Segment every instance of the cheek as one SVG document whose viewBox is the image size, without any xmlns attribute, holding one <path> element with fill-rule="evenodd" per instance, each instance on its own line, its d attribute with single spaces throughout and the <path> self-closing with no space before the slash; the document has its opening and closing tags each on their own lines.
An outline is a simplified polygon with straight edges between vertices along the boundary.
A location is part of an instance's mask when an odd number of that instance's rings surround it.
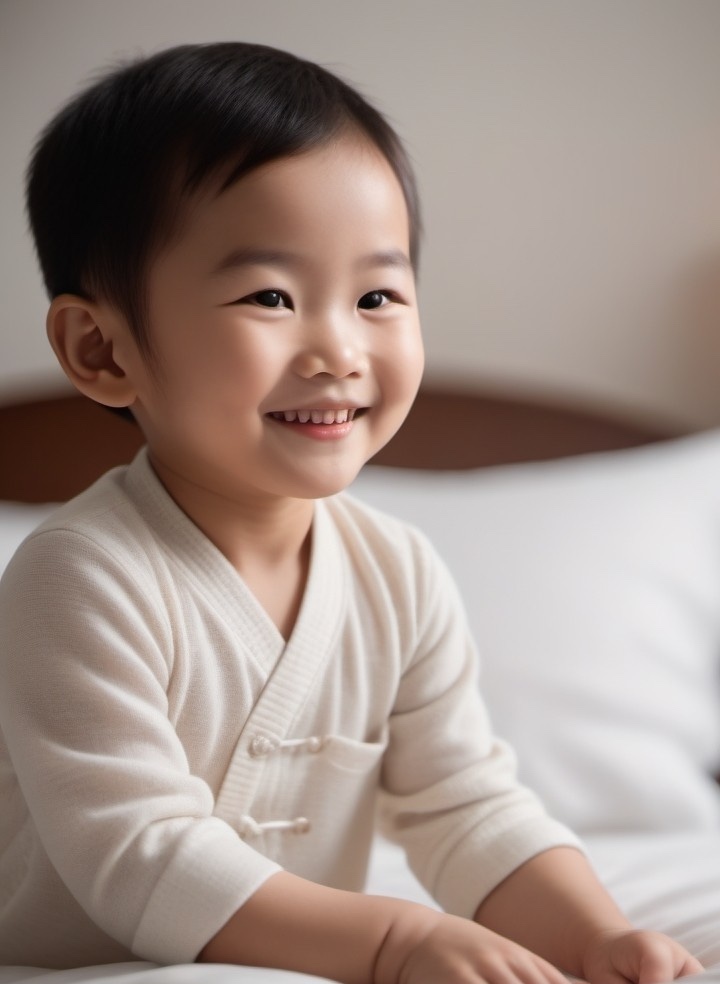
<svg viewBox="0 0 720 984">
<path fill-rule="evenodd" d="M 388 439 L 402 424 L 408 413 L 417 393 L 420 383 L 424 366 L 424 356 L 419 330 L 412 332 L 407 332 L 393 340 L 393 344 L 386 347 L 379 364 L 375 363 L 382 395 L 384 440 Z"/>
<path fill-rule="evenodd" d="M 424 349 L 419 324 L 409 326 L 394 339 L 394 344 L 384 355 L 385 370 L 391 379 L 398 395 L 406 398 L 408 393 L 414 396 L 420 383 L 424 367 Z"/>
<path fill-rule="evenodd" d="M 232 393 L 236 398 L 257 388 L 257 382 L 262 370 L 262 363 L 241 343 L 241 339 L 219 326 L 205 323 L 201 324 L 190 331 L 179 330 L 170 344 L 165 345 L 161 368 L 168 395 L 174 397 L 195 394 L 200 404 L 226 399 Z"/>
</svg>

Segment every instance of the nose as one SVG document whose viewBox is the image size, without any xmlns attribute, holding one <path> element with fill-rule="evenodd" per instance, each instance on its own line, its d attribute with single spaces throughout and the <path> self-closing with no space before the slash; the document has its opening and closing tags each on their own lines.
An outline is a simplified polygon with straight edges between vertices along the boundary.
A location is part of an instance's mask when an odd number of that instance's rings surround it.
<svg viewBox="0 0 720 984">
<path fill-rule="evenodd" d="M 363 327 L 353 323 L 353 319 L 326 314 L 315 318 L 304 327 L 301 345 L 295 360 L 294 370 L 301 376 L 308 379 L 323 374 L 337 378 L 363 374 L 369 369 L 369 361 L 364 342 Z"/>
</svg>

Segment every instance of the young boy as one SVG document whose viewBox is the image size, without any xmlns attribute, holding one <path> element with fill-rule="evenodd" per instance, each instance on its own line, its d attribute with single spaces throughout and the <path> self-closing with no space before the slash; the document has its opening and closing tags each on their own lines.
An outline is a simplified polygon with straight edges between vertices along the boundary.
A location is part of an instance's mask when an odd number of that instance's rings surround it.
<svg viewBox="0 0 720 984">
<path fill-rule="evenodd" d="M 561 983 L 561 970 L 601 984 L 663 981 L 702 969 L 695 959 L 665 936 L 633 930 L 595 879 L 576 842 L 515 779 L 511 751 L 493 739 L 476 691 L 474 659 L 458 597 L 446 571 L 419 533 L 338 493 L 400 426 L 418 389 L 423 362 L 415 289 L 419 213 L 411 169 L 398 139 L 382 117 L 342 82 L 317 66 L 260 45 L 222 44 L 176 48 L 113 71 L 68 106 L 44 131 L 29 171 L 29 213 L 49 293 L 48 336 L 65 371 L 80 392 L 112 408 L 129 408 L 148 444 L 131 466 L 115 470 L 62 509 L 21 547 L 0 588 L 0 958 L 3 963 L 65 967 L 138 958 L 171 963 L 201 960 L 288 968 L 355 984 Z M 379 790 L 389 826 L 424 884 L 451 916 L 410 902 L 361 895 Z"/>
</svg>

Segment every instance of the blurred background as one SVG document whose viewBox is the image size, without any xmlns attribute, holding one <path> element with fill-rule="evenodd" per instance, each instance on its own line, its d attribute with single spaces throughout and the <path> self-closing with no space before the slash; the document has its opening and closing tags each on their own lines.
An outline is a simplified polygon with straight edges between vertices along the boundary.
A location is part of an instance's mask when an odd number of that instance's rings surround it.
<svg viewBox="0 0 720 984">
<path fill-rule="evenodd" d="M 543 395 L 690 430 L 720 423 L 720 2 L 716 0 L 288 0 L 0 0 L 0 261 L 3 319 L 0 362 L 0 403 L 63 388 L 44 334 L 45 299 L 26 227 L 23 203 L 23 173 L 37 133 L 55 111 L 102 66 L 179 42 L 237 39 L 273 44 L 320 62 L 352 82 L 387 115 L 410 147 L 423 192 L 426 229 L 420 287 L 430 380 L 468 390 Z"/>
</svg>

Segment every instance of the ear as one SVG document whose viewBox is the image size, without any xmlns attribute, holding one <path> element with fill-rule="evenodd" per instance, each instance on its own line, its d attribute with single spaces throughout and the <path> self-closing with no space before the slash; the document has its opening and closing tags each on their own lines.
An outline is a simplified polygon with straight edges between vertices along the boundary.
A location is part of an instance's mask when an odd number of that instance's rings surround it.
<svg viewBox="0 0 720 984">
<path fill-rule="evenodd" d="M 53 300 L 49 309 L 46 324 L 48 339 L 65 373 L 78 390 L 97 402 L 114 407 L 128 407 L 134 402 L 136 394 L 129 373 L 131 366 L 130 350 L 136 348 L 125 323 L 109 306 L 95 303 L 76 295 L 63 294 Z"/>
</svg>

